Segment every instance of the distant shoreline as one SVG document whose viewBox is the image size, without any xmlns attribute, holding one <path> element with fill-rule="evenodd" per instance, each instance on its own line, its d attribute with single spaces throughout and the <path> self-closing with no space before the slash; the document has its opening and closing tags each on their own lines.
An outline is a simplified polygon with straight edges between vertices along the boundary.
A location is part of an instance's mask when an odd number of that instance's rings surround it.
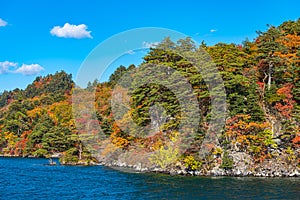
<svg viewBox="0 0 300 200">
<path fill-rule="evenodd" d="M 49 159 L 45 157 L 36 157 L 31 155 L 27 156 L 22 156 L 14 155 L 10 155 L 0 154 L 0 157 L 15 158 L 36 158 L 39 159 L 37 158 L 45 159 Z M 48 157 L 54 159 L 58 159 L 61 157 L 58 157 L 54 155 L 55 156 Z"/>
</svg>

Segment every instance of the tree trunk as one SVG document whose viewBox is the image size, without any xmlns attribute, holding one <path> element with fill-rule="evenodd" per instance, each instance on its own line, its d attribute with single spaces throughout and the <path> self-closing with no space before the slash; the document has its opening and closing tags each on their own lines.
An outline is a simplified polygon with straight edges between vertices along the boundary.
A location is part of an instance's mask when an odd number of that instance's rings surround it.
<svg viewBox="0 0 300 200">
<path fill-rule="evenodd" d="M 267 82 L 268 86 L 268 91 L 270 91 L 271 87 L 272 76 L 272 72 L 273 64 L 271 63 L 269 64 L 268 77 L 268 84 Z"/>
<path fill-rule="evenodd" d="M 82 158 L 82 143 L 80 141 L 79 146 L 79 151 L 78 149 L 79 153 L 79 160 L 83 159 Z"/>
</svg>

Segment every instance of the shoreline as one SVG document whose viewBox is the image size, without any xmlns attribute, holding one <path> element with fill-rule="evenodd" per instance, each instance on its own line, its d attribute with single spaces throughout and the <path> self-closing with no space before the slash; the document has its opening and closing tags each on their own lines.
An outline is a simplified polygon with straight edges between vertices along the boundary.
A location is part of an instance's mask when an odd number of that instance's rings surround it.
<svg viewBox="0 0 300 200">
<path fill-rule="evenodd" d="M 128 165 L 125 163 L 114 162 L 110 163 L 100 162 L 92 162 L 64 163 L 60 163 L 59 161 L 59 165 L 66 166 L 102 166 L 107 167 L 112 169 L 132 173 L 145 173 L 164 174 L 172 176 L 192 176 L 215 177 L 263 177 L 274 178 L 279 177 L 277 178 L 283 177 L 287 178 L 291 177 L 300 177 L 300 170 L 296 168 L 290 172 L 285 173 L 281 172 L 273 173 L 271 174 L 267 172 L 267 170 L 241 172 L 240 170 L 236 169 L 229 169 L 227 170 L 218 168 L 214 168 L 205 172 L 202 170 L 194 170 L 194 171 L 183 169 L 177 169 L 173 168 L 163 169 L 156 167 L 149 168 L 145 167 L 143 168 L 141 164 L 133 165 Z M 0 158 L 21 158 L 28 159 L 26 158 L 33 159 L 49 159 L 44 157 L 39 157 L 29 156 L 27 157 L 11 155 L 4 155 L 0 154 Z M 57 156 L 53 159 L 59 159 Z"/>
<path fill-rule="evenodd" d="M 258 172 L 254 172 L 248 171 L 246 174 L 234 169 L 227 170 L 218 168 L 219 169 L 213 169 L 206 172 L 203 172 L 203 170 L 195 170 L 193 171 L 180 169 L 176 169 L 172 168 L 164 170 L 160 168 L 141 168 L 140 165 L 130 166 L 123 164 L 118 165 L 116 164 L 99 163 L 98 165 L 107 167 L 111 168 L 115 170 L 125 169 L 125 171 L 130 171 L 138 173 L 147 173 L 166 174 L 172 176 L 193 176 L 214 177 L 264 177 L 273 178 L 288 177 L 286 178 L 293 177 L 300 177 L 300 173 L 299 169 L 295 169 L 294 172 L 290 173 L 283 173 L 271 174 Z"/>
</svg>

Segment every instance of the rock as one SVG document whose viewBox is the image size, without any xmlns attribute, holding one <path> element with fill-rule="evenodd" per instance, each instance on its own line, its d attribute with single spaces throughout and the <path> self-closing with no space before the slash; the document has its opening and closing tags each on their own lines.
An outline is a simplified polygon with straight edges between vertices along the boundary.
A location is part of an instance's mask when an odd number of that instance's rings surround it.
<svg viewBox="0 0 300 200">
<path fill-rule="evenodd" d="M 177 175 L 178 173 L 179 172 L 174 169 L 172 169 L 169 171 L 170 175 Z"/>
<path fill-rule="evenodd" d="M 210 174 L 214 176 L 222 176 L 226 175 L 225 170 L 218 167 L 214 167 L 211 171 L 210 169 Z"/>
<path fill-rule="evenodd" d="M 294 174 L 293 172 L 288 175 L 290 177 L 291 177 L 295 176 L 295 172 Z"/>
<path fill-rule="evenodd" d="M 281 139 L 277 138 L 278 139 L 273 139 L 274 142 L 278 145 L 280 145 L 282 143 Z"/>
<path fill-rule="evenodd" d="M 199 171 L 195 171 L 195 175 L 197 176 L 201 175 L 201 172 Z"/>
<path fill-rule="evenodd" d="M 194 174 L 194 172 L 193 171 L 189 171 L 186 173 L 193 176 Z"/>
<path fill-rule="evenodd" d="M 141 171 L 142 169 L 142 165 L 143 164 L 139 163 L 134 167 L 137 171 Z"/>
</svg>

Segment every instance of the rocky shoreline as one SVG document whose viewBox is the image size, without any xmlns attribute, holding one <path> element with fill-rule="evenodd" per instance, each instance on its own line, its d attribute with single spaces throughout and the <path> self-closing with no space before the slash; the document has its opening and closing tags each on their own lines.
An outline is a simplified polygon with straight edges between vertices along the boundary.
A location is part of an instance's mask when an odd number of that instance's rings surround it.
<svg viewBox="0 0 300 200">
<path fill-rule="evenodd" d="M 103 158 L 98 160 L 99 162 L 94 164 L 110 167 L 115 169 L 122 168 L 126 168 L 137 172 L 148 173 L 160 173 L 172 175 L 200 176 L 227 176 L 244 177 L 248 176 L 253 177 L 300 177 L 300 168 L 294 163 L 288 163 L 277 157 L 277 158 L 270 159 L 258 164 L 251 161 L 251 156 L 243 152 L 235 152 L 231 155 L 233 159 L 233 167 L 230 169 L 223 169 L 218 161 L 218 158 L 215 158 L 215 162 L 212 163 L 211 168 L 207 169 L 203 168 L 203 167 L 198 170 L 191 170 L 179 162 L 163 169 L 147 161 L 146 157 L 142 158 L 136 158 L 136 160 L 133 159 L 125 153 L 119 155 L 113 159 Z"/>
<path fill-rule="evenodd" d="M 112 163 L 99 163 L 95 164 L 109 167 L 118 170 L 119 168 L 123 170 L 124 168 L 133 171 L 141 173 L 159 173 L 173 175 L 196 176 L 220 176 L 243 177 L 300 177 L 300 172 L 299 168 L 282 169 L 278 171 L 275 171 L 274 168 L 265 168 L 267 169 L 262 168 L 256 169 L 252 171 L 242 170 L 238 168 L 232 169 L 223 169 L 216 167 L 212 169 L 207 171 L 201 170 L 195 170 L 179 169 L 173 168 L 163 169 L 156 167 L 151 168 L 143 167 L 140 163 L 136 165 L 127 165 L 126 163 L 114 162 Z"/>
<path fill-rule="evenodd" d="M 61 165 L 72 166 L 94 166 L 99 165 L 108 167 L 112 168 L 116 170 L 127 171 L 142 173 L 159 173 L 171 175 L 196 176 L 221 176 L 244 177 L 300 177 L 300 171 L 299 167 L 291 165 L 286 165 L 286 163 L 275 160 L 270 160 L 256 166 L 251 164 L 246 165 L 245 162 L 248 159 L 243 155 L 237 155 L 233 158 L 235 163 L 233 169 L 223 169 L 217 165 L 211 169 L 207 170 L 203 169 L 197 170 L 191 170 L 179 164 L 175 166 L 164 169 L 148 164 L 150 163 L 143 164 L 139 162 L 135 164 L 133 163 L 129 164 L 122 159 L 101 161 L 98 162 L 94 161 L 86 161 L 82 160 L 75 163 L 70 162 L 66 163 L 60 163 Z M 0 155 L 0 157 L 18 157 L 23 158 L 25 157 L 6 155 Z M 29 158 L 35 158 L 34 156 Z"/>
<path fill-rule="evenodd" d="M 151 155 L 138 150 L 134 150 L 132 151 L 117 151 L 109 155 L 102 156 L 97 158 L 98 164 L 105 166 L 112 167 L 128 168 L 137 172 L 152 173 L 161 173 L 173 175 L 202 176 L 230 176 L 243 177 L 247 176 L 258 177 L 300 177 L 300 167 L 298 163 L 298 159 L 289 160 L 286 154 L 281 153 L 281 154 L 275 157 L 266 159 L 260 162 L 255 162 L 252 156 L 245 152 L 230 150 L 228 155 L 232 160 L 232 164 L 230 168 L 225 168 L 222 164 L 224 158 L 220 155 L 212 155 L 211 160 L 207 161 L 195 170 L 192 170 L 188 167 L 180 160 L 163 168 L 156 164 L 150 161 Z"/>
</svg>

